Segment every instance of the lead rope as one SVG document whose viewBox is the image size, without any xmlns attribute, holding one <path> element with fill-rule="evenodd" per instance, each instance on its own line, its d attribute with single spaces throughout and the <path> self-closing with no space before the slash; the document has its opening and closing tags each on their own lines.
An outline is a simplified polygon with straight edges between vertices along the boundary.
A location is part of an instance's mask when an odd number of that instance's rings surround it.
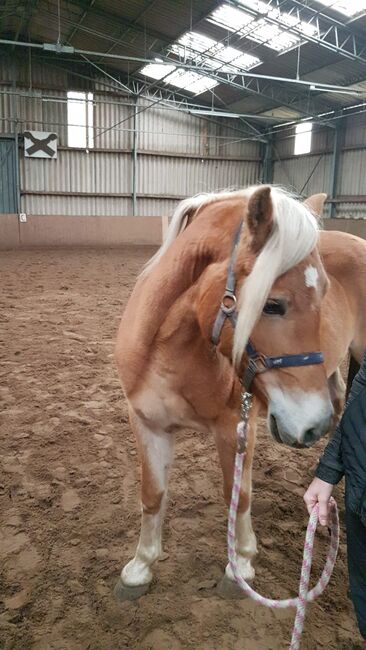
<svg viewBox="0 0 366 650">
<path fill-rule="evenodd" d="M 241 399 L 241 415 L 242 419 L 237 426 L 238 446 L 235 458 L 234 477 L 228 522 L 227 538 L 229 563 L 236 581 L 244 592 L 255 601 L 270 608 L 276 609 L 292 607 L 296 607 L 296 614 L 292 636 L 290 650 L 299 650 L 301 636 L 304 624 L 306 607 L 307 603 L 315 600 L 325 589 L 329 582 L 336 560 L 339 542 L 339 523 L 337 506 L 335 502 L 331 510 L 331 535 L 330 544 L 326 561 L 321 577 L 315 587 L 309 591 L 309 584 L 314 540 L 319 514 L 318 505 L 314 507 L 309 519 L 306 533 L 298 597 L 281 600 L 276 600 L 263 597 L 253 589 L 241 576 L 238 569 L 235 542 L 236 521 L 246 444 L 246 433 L 252 401 L 252 395 L 248 392 L 243 392 Z"/>
</svg>

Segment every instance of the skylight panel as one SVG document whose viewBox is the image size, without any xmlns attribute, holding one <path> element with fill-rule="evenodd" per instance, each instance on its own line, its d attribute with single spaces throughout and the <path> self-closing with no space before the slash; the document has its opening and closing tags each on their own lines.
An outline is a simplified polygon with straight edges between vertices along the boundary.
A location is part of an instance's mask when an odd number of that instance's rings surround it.
<svg viewBox="0 0 366 650">
<path fill-rule="evenodd" d="M 242 70 L 248 70 L 262 63 L 260 59 L 250 54 L 245 53 L 233 47 L 228 46 L 218 48 L 216 56 L 220 61 L 224 61 L 230 64 L 230 66 L 223 66 L 222 69 L 224 71 Z"/>
<path fill-rule="evenodd" d="M 166 84 L 172 85 L 189 91 L 195 94 L 199 94 L 216 86 L 218 82 L 204 75 L 182 69 L 178 69 L 173 65 L 165 65 L 152 63 L 145 66 L 138 72 L 141 74 L 156 80 L 162 80 Z"/>
<path fill-rule="evenodd" d="M 186 32 L 178 41 L 178 43 L 173 45 L 173 48 L 179 45 L 189 49 L 195 50 L 197 52 L 204 52 L 208 50 L 217 44 L 216 41 L 202 34 L 195 32 Z"/>
<path fill-rule="evenodd" d="M 248 70 L 262 62 L 258 57 L 244 53 L 240 50 L 225 45 L 196 32 L 187 32 L 176 43 L 171 46 L 170 51 L 178 56 L 185 61 L 192 61 L 197 64 L 201 64 L 214 70 L 220 70 L 224 72 L 237 72 L 241 70 Z"/>
<path fill-rule="evenodd" d="M 281 13 L 278 9 L 274 9 L 269 15 L 274 18 L 283 22 L 290 27 L 294 27 L 305 35 L 309 36 L 316 35 L 317 29 L 315 25 L 303 21 L 299 21 L 296 15 L 285 13 Z"/>
<path fill-rule="evenodd" d="M 287 25 L 293 27 L 295 27 L 300 31 L 305 34 L 311 35 L 316 33 L 316 27 L 313 25 L 299 20 L 296 14 L 291 14 L 286 12 L 282 12 L 278 7 L 273 7 L 272 5 L 261 0 L 238 0 L 244 6 L 254 10 L 270 18 L 278 20 Z M 329 0 L 331 3 L 333 0 Z"/>
<path fill-rule="evenodd" d="M 272 9 L 271 4 L 272 3 L 267 3 L 262 0 L 238 0 L 240 4 L 247 7 L 264 14 L 266 14 Z"/>
<path fill-rule="evenodd" d="M 240 31 L 254 21 L 254 17 L 251 15 L 241 10 L 228 5 L 223 4 L 216 9 L 207 20 L 213 23 L 226 28 L 232 31 Z"/>
<path fill-rule="evenodd" d="M 141 74 L 149 77 L 156 80 L 160 80 L 167 75 L 175 70 L 177 68 L 173 65 L 165 65 L 157 63 L 151 63 L 153 64 L 148 64 L 143 67 L 139 72 Z"/>
<path fill-rule="evenodd" d="M 261 19 L 252 26 L 251 32 L 247 34 L 248 39 L 265 44 L 272 49 L 279 51 L 286 49 L 293 46 L 300 41 L 299 37 L 285 31 L 276 25 L 269 22 L 263 19 Z"/>
<path fill-rule="evenodd" d="M 211 78 L 200 74 L 182 69 L 178 69 L 169 76 L 164 82 L 186 90 L 195 94 L 200 94 L 218 85 L 218 82 Z"/>
<path fill-rule="evenodd" d="M 278 8 L 259 0 L 240 0 L 241 4 L 245 7 L 261 14 L 261 17 L 255 16 L 243 10 L 235 8 L 224 4 L 214 11 L 208 20 L 223 27 L 264 45 L 279 52 L 286 50 L 296 45 L 301 42 L 301 36 L 287 31 L 269 20 L 270 19 L 278 21 L 290 27 L 294 27 L 305 36 L 310 36 L 316 34 L 316 27 L 308 23 L 298 20 L 297 16 L 285 12 L 281 12 Z"/>
<path fill-rule="evenodd" d="M 366 10 L 366 0 L 318 0 L 321 4 L 347 16 L 350 17 L 362 12 L 362 11 Z"/>
</svg>

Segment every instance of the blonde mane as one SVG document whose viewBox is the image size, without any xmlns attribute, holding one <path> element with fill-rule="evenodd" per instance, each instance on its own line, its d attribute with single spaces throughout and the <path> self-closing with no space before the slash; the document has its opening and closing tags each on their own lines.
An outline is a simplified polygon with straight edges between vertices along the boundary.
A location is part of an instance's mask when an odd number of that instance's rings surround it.
<svg viewBox="0 0 366 650">
<path fill-rule="evenodd" d="M 165 239 L 162 245 L 145 266 L 141 275 L 144 275 L 155 267 L 170 246 L 180 233 L 185 230 L 193 216 L 196 216 L 200 209 L 205 206 L 216 201 L 231 197 L 236 194 L 242 194 L 248 190 L 234 191 L 226 191 L 214 193 L 202 193 L 186 199 L 180 202 L 171 219 Z"/>
<path fill-rule="evenodd" d="M 271 197 L 273 209 L 273 228 L 269 237 L 257 258 L 250 274 L 246 279 L 241 289 L 238 304 L 238 316 L 233 345 L 233 362 L 238 366 L 241 360 L 252 331 L 261 314 L 275 280 L 280 276 L 306 258 L 315 247 L 318 240 L 319 228 L 317 220 L 310 210 L 296 198 L 285 190 L 279 187 L 271 187 Z M 250 188 L 251 193 L 258 188 Z"/>
</svg>

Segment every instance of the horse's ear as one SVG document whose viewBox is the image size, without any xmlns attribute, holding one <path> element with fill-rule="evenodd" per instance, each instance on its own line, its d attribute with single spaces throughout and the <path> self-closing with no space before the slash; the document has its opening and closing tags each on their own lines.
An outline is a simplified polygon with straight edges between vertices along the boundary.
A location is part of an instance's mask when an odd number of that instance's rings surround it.
<svg viewBox="0 0 366 650">
<path fill-rule="evenodd" d="M 247 222 L 249 230 L 251 234 L 251 247 L 257 252 L 263 247 L 272 229 L 273 219 L 273 209 L 271 197 L 271 188 L 268 186 L 263 186 L 255 191 L 250 198 L 248 203 Z"/>
<path fill-rule="evenodd" d="M 315 194 L 307 198 L 304 203 L 313 213 L 316 217 L 321 217 L 323 212 L 324 204 L 327 198 L 327 194 L 323 193 L 318 193 L 320 194 Z"/>
</svg>

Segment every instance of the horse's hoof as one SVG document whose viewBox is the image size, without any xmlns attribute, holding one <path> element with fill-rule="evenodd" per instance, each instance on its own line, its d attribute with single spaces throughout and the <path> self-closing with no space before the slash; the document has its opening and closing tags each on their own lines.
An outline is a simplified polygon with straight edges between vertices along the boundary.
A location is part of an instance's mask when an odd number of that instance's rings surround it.
<svg viewBox="0 0 366 650">
<path fill-rule="evenodd" d="M 114 595 L 117 601 L 121 602 L 126 601 L 132 601 L 137 599 L 146 594 L 149 590 L 150 584 L 141 585 L 135 586 L 131 586 L 125 585 L 122 581 L 120 577 L 114 589 Z"/>
<path fill-rule="evenodd" d="M 217 594 L 220 598 L 227 599 L 242 599 L 247 597 L 245 593 L 236 582 L 230 579 L 224 574 L 223 576 L 216 586 L 216 590 Z"/>
</svg>

